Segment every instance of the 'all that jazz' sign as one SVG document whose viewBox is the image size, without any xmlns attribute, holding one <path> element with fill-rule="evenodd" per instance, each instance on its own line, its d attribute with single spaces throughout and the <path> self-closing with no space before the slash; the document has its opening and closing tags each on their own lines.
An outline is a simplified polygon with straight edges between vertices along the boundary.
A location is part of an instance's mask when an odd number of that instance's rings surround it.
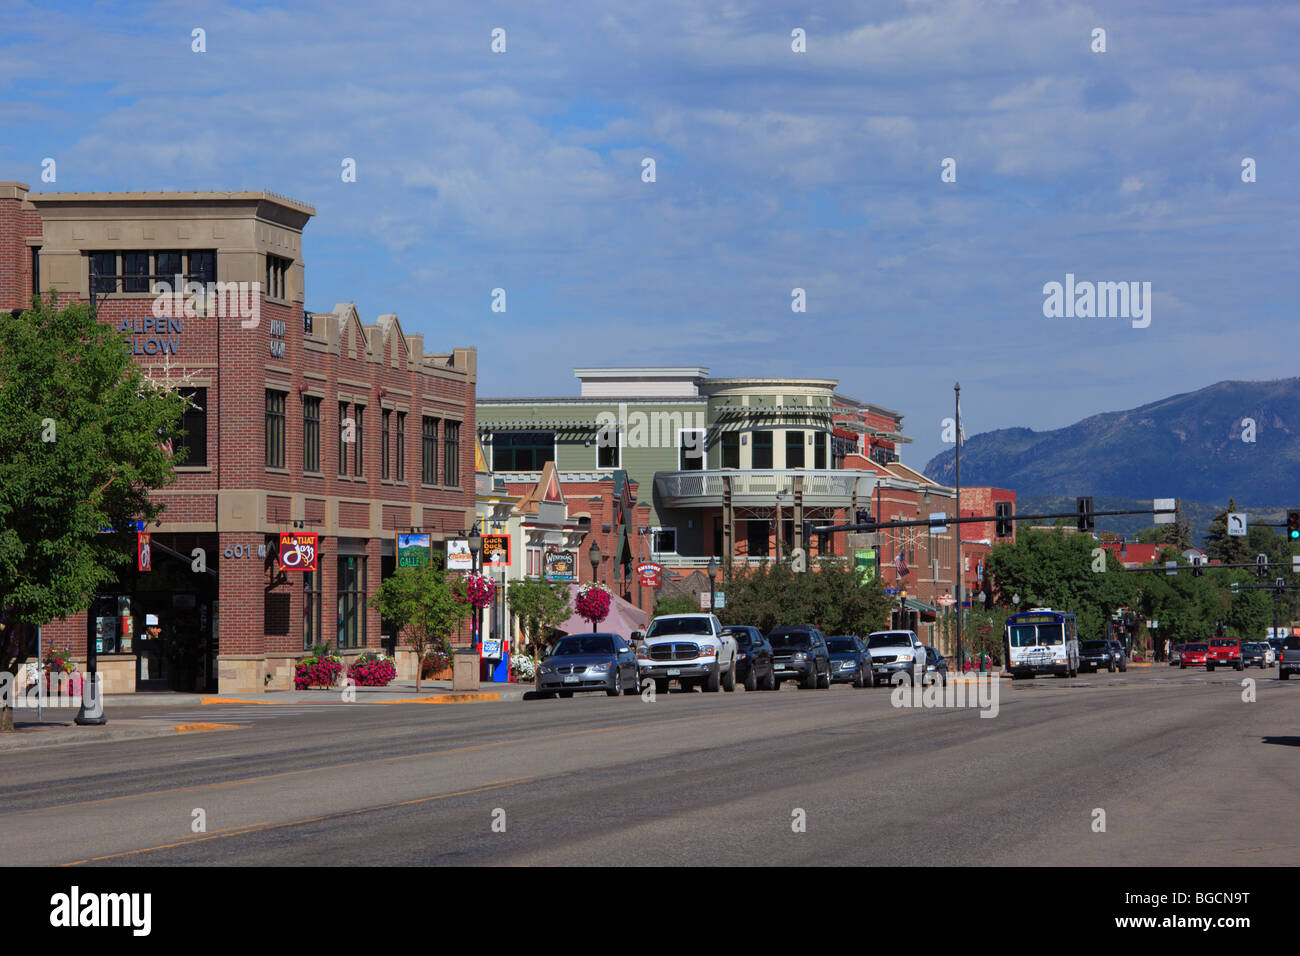
<svg viewBox="0 0 1300 956">
<path fill-rule="evenodd" d="M 317 571 L 317 534 L 301 532 L 280 532 L 278 566 L 281 571 Z"/>
</svg>

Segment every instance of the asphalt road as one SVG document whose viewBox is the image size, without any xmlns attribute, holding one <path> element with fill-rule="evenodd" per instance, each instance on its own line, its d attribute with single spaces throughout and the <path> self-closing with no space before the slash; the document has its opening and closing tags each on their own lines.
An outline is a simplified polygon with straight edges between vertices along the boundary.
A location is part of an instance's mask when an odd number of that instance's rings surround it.
<svg viewBox="0 0 1300 956">
<path fill-rule="evenodd" d="M 649 702 L 637 697 L 433 705 L 201 708 L 210 720 L 237 725 L 231 730 L 4 754 L 0 809 L 7 863 L 108 865 L 677 864 L 832 864 L 1285 865 L 1300 862 L 1300 822 L 1294 810 L 1300 783 L 1300 681 L 1280 682 L 1270 671 L 1204 673 L 1157 666 L 1121 674 L 1000 683 L 997 716 L 983 719 L 976 708 L 894 708 L 888 688 L 672 693 Z M 169 718 L 167 711 L 115 709 L 113 717 Z M 1243 701 L 1242 677 L 1255 681 L 1255 702 Z M 207 832 L 192 832 L 199 810 Z"/>
</svg>

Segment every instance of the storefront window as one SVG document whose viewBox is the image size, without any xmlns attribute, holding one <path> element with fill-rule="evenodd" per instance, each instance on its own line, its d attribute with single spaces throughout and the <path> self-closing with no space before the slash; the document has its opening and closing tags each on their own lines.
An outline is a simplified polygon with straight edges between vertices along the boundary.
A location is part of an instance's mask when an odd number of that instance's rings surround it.
<svg viewBox="0 0 1300 956">
<path fill-rule="evenodd" d="M 341 648 L 354 648 L 364 645 L 366 629 L 366 560 L 365 556 L 339 555 L 338 560 L 338 623 L 337 646 Z"/>
<path fill-rule="evenodd" d="M 308 650 L 321 641 L 322 594 L 319 572 L 304 572 L 304 611 L 303 634 L 303 649 Z"/>
</svg>

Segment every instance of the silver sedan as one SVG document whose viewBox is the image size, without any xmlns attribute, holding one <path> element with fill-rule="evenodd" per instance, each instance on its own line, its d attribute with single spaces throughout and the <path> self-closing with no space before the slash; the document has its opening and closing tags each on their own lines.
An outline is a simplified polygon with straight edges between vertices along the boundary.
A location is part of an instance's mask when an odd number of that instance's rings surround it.
<svg viewBox="0 0 1300 956">
<path fill-rule="evenodd" d="M 575 691 L 605 691 L 608 696 L 631 695 L 638 693 L 638 665 L 634 652 L 620 635 L 609 632 L 564 636 L 540 665 L 536 677 L 536 691 L 539 696 L 549 698 L 557 694 L 563 698 L 571 697 Z"/>
</svg>

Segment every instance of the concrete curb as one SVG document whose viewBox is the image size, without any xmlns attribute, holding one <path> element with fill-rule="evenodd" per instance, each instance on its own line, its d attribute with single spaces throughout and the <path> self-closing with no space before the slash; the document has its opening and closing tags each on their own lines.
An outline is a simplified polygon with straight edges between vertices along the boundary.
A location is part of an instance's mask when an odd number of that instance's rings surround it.
<svg viewBox="0 0 1300 956">
<path fill-rule="evenodd" d="M 175 736 L 179 734 L 221 729 L 242 729 L 242 725 L 196 724 L 157 724 L 153 723 L 115 726 L 111 723 L 104 727 L 79 727 L 75 725 L 62 724 L 0 735 L 0 753 L 40 748 L 93 745 L 138 739 Z"/>
</svg>

